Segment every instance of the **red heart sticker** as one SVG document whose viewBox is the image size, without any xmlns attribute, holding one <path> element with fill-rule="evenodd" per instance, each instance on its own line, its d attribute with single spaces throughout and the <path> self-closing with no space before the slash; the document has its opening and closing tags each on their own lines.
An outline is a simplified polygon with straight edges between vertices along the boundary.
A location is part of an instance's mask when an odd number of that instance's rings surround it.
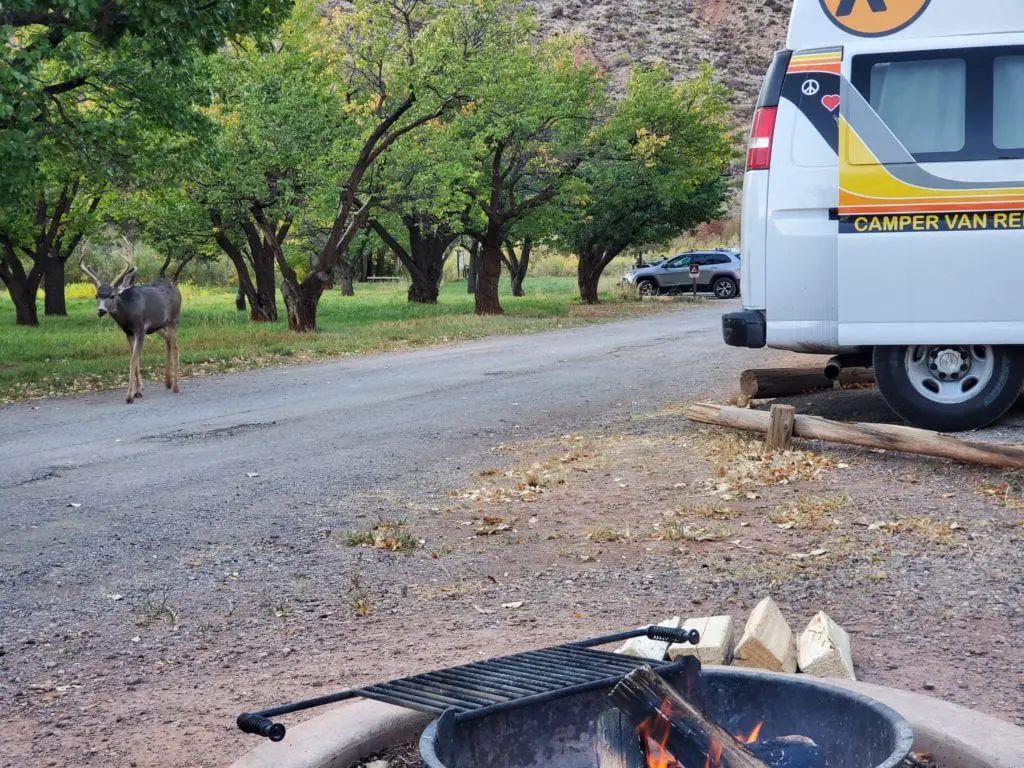
<svg viewBox="0 0 1024 768">
<path fill-rule="evenodd" d="M 821 101 L 824 107 L 833 113 L 840 105 L 840 95 L 827 95 L 822 97 Z"/>
</svg>

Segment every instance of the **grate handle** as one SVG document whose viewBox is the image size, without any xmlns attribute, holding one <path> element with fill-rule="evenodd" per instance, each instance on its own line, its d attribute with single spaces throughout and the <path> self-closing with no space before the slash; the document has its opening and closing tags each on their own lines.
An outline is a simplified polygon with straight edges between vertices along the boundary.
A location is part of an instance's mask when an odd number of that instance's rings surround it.
<svg viewBox="0 0 1024 768">
<path fill-rule="evenodd" d="M 250 713 L 243 713 L 237 717 L 237 725 L 239 729 L 246 733 L 255 734 L 268 738 L 274 742 L 278 742 L 284 739 L 286 731 L 285 725 L 278 723 L 274 723 L 270 718 Z"/>
<path fill-rule="evenodd" d="M 695 629 L 678 629 L 656 626 L 650 626 L 647 630 L 647 638 L 674 643 L 689 643 L 696 646 L 700 640 L 700 633 Z"/>
</svg>

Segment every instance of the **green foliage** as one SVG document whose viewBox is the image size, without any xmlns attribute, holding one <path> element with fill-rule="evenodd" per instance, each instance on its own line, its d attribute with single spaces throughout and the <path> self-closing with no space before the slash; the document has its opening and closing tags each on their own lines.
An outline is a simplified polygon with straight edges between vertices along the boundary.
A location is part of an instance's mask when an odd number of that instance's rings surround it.
<svg viewBox="0 0 1024 768">
<path fill-rule="evenodd" d="M 135 2 L 112 0 L 59 0 L 52 2 L 18 0 L 0 6 L 0 162 L 0 198 L 9 209 L 16 198 L 34 200 L 33 182 L 40 177 L 63 180 L 85 173 L 94 186 L 125 176 L 124 163 L 144 164 L 154 153 L 139 151 L 149 131 L 171 128 L 193 130 L 199 126 L 192 105 L 202 96 L 202 56 L 241 32 L 265 34 L 273 29 L 290 7 L 290 0 L 271 0 L 199 3 L 162 0 Z"/>
<path fill-rule="evenodd" d="M 724 173 L 734 153 L 728 123 L 727 91 L 713 80 L 711 69 L 705 66 L 696 78 L 674 84 L 666 70 L 661 68 L 633 70 L 626 93 L 595 138 L 593 149 L 578 171 L 585 186 L 571 203 L 556 241 L 570 252 L 599 251 L 612 257 L 632 246 L 662 243 L 704 221 L 719 216 L 728 191 Z"/>
</svg>

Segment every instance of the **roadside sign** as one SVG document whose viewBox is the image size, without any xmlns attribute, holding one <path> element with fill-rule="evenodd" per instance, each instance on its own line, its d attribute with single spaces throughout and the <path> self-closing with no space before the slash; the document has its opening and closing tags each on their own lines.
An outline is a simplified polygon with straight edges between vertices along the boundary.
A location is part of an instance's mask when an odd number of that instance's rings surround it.
<svg viewBox="0 0 1024 768">
<path fill-rule="evenodd" d="M 691 264 L 689 267 L 689 275 L 695 279 L 699 277 L 700 268 L 699 265 Z"/>
</svg>

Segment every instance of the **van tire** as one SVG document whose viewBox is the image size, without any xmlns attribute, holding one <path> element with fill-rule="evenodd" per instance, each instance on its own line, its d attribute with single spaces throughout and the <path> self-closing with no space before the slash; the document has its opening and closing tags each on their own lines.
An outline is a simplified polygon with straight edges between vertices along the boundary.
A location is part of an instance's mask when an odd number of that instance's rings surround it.
<svg viewBox="0 0 1024 768">
<path fill-rule="evenodd" d="M 942 432 L 958 432 L 983 428 L 1000 419 L 1016 403 L 1024 383 L 1024 349 L 1012 346 L 939 345 L 928 347 L 895 346 L 874 348 L 873 363 L 877 385 L 886 402 L 895 413 L 915 426 Z M 955 394 L 944 402 L 939 391 L 926 397 L 933 387 L 947 387 L 954 382 L 938 384 L 938 379 L 930 374 L 918 372 L 928 367 L 935 354 L 947 349 L 970 350 L 972 371 L 961 380 L 967 384 L 971 374 L 978 370 L 976 391 L 969 389 L 957 400 L 955 385 L 949 388 Z"/>
<path fill-rule="evenodd" d="M 736 283 L 732 278 L 726 277 L 718 277 L 712 284 L 712 291 L 716 298 L 725 300 L 735 298 L 738 293 L 738 287 Z"/>
</svg>

